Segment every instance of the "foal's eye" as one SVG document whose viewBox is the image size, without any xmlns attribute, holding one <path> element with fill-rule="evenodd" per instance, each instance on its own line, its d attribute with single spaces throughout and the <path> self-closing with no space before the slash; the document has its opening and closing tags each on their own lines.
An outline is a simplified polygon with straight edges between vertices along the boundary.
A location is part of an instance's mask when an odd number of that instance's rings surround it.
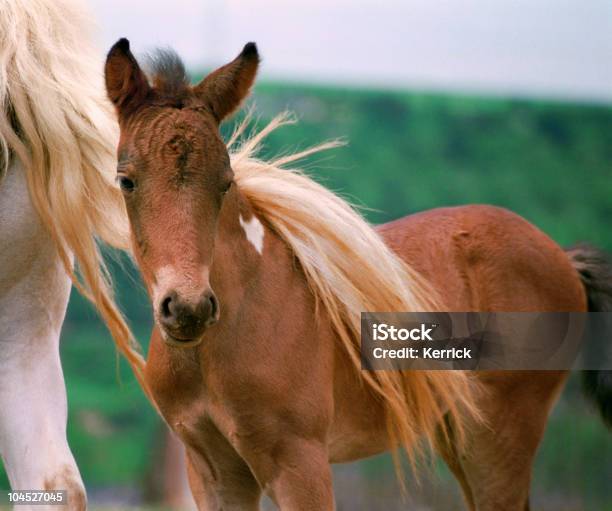
<svg viewBox="0 0 612 511">
<path fill-rule="evenodd" d="M 122 191 L 127 192 L 131 192 L 133 191 L 135 186 L 134 181 L 129 178 L 125 176 L 119 176 L 117 179 L 120 187 Z"/>
<path fill-rule="evenodd" d="M 233 183 L 233 181 L 229 181 L 225 186 L 223 190 L 222 189 L 222 194 L 224 195 L 230 190 L 231 186 Z"/>
</svg>

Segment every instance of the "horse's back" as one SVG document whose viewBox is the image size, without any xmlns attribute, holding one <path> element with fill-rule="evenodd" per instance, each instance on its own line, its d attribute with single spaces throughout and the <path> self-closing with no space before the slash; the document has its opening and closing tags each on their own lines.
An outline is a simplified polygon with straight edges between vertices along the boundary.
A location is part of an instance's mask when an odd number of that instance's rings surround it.
<svg viewBox="0 0 612 511">
<path fill-rule="evenodd" d="M 387 243 L 409 264 L 429 281 L 438 293 L 447 310 L 466 311 L 475 310 L 494 311 L 586 311 L 586 296 L 578 275 L 563 249 L 545 234 L 520 216 L 502 208 L 484 205 L 465 206 L 434 209 L 408 216 L 380 226 L 379 231 Z"/>
</svg>

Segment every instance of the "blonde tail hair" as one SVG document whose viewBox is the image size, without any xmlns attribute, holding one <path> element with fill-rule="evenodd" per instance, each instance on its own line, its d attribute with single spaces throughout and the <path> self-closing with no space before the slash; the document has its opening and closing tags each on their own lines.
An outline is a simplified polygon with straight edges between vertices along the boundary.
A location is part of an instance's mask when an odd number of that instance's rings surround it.
<svg viewBox="0 0 612 511">
<path fill-rule="evenodd" d="M 102 63 L 89 43 L 90 21 L 78 3 L 71 0 L 3 0 L 0 4 L 0 147 L 3 156 L 0 177 L 4 174 L 12 153 L 20 160 L 25 170 L 30 195 L 35 208 L 55 243 L 60 259 L 75 285 L 96 307 L 109 329 L 119 350 L 123 353 L 146 391 L 143 376 L 144 362 L 131 333 L 114 300 L 110 278 L 95 236 L 116 248 L 129 249 L 129 232 L 126 214 L 121 194 L 114 184 L 115 153 L 118 131 L 110 105 L 105 97 L 102 76 Z M 78 274 L 72 261 L 72 253 L 75 257 Z"/>
</svg>

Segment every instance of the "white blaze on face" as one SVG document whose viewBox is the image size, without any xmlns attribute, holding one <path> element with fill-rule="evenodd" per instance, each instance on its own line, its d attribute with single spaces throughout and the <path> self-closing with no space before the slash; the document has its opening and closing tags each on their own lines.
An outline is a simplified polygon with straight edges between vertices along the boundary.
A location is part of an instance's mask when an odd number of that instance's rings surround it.
<svg viewBox="0 0 612 511">
<path fill-rule="evenodd" d="M 166 293 L 176 279 L 177 273 L 173 267 L 168 265 L 159 268 L 155 274 L 155 282 L 152 287 L 152 296 L 153 302 L 157 310 L 161 299 Z"/>
<path fill-rule="evenodd" d="M 260 255 L 263 254 L 263 245 L 265 232 L 263 226 L 256 216 L 254 215 L 246 222 L 240 214 L 239 220 L 242 227 L 245 232 L 248 241 L 253 245 L 255 249 Z"/>
<path fill-rule="evenodd" d="M 162 300 L 172 291 L 176 292 L 183 301 L 190 302 L 194 304 L 198 303 L 206 289 L 209 288 L 209 268 L 204 266 L 198 270 L 191 272 L 180 271 L 176 266 L 166 265 L 161 267 L 155 272 L 154 283 L 152 286 L 152 301 L 156 311 L 159 310 Z"/>
</svg>

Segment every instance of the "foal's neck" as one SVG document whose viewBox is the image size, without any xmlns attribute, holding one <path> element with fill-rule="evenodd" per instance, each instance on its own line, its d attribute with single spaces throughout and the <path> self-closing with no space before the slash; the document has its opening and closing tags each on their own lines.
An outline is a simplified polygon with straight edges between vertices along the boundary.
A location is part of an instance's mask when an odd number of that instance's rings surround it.
<svg viewBox="0 0 612 511">
<path fill-rule="evenodd" d="M 225 198 L 219 217 L 213 259 L 210 276 L 212 288 L 218 296 L 221 302 L 221 314 L 228 307 L 238 307 L 244 295 L 244 286 L 253 286 L 252 281 L 257 278 L 270 248 L 279 241 L 260 218 L 256 214 L 252 206 L 236 185 L 233 185 Z"/>
<path fill-rule="evenodd" d="M 232 186 L 226 197 L 220 214 L 210 275 L 211 286 L 219 299 L 221 316 L 216 333 L 227 332 L 228 322 L 256 316 L 263 319 L 271 313 L 286 312 L 291 306 L 294 315 L 298 316 L 298 308 L 313 308 L 314 299 L 292 251 L 283 240 L 269 225 L 265 218 L 257 213 L 246 197 L 242 194 L 237 186 Z M 256 327 L 261 331 L 261 324 Z"/>
</svg>

